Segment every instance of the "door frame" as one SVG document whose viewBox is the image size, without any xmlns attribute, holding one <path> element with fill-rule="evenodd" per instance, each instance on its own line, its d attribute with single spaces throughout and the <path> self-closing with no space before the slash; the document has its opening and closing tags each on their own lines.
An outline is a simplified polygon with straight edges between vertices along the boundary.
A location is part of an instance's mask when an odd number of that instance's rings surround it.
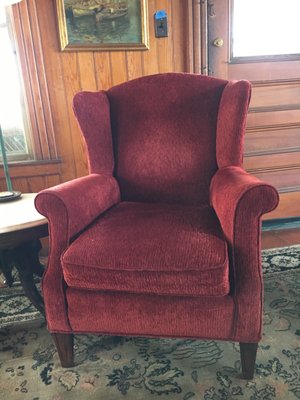
<svg viewBox="0 0 300 400">
<path fill-rule="evenodd" d="M 193 73 L 199 73 L 203 75 L 208 75 L 208 29 L 208 0 L 187 0 L 188 26 L 188 38 L 187 42 L 188 50 L 188 72 Z"/>
</svg>

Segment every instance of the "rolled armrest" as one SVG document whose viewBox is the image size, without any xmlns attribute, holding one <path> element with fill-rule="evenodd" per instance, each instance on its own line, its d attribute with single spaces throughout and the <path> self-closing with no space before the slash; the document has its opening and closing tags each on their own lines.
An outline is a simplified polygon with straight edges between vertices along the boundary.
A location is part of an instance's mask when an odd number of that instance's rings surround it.
<svg viewBox="0 0 300 400">
<path fill-rule="evenodd" d="M 261 264 L 261 215 L 277 207 L 279 197 L 277 191 L 270 185 L 245 172 L 242 168 L 230 166 L 219 169 L 211 181 L 210 196 L 211 203 L 218 217 L 227 241 L 229 250 L 231 293 L 234 299 L 235 309 L 235 317 L 233 329 L 233 339 L 242 335 L 244 331 L 253 332 L 253 338 L 258 341 L 261 337 L 262 321 L 263 286 Z"/>
<path fill-rule="evenodd" d="M 117 181 L 111 176 L 96 174 L 92 174 L 87 176 L 70 181 L 42 191 L 37 196 L 35 200 L 35 205 L 38 211 L 48 219 L 50 223 L 50 228 L 55 225 L 59 225 L 61 229 L 65 230 L 68 239 L 75 235 L 83 229 L 102 213 L 120 201 L 120 194 Z"/>
<path fill-rule="evenodd" d="M 263 214 L 271 211 L 277 207 L 279 199 L 278 193 L 274 187 L 249 174 L 240 167 L 230 166 L 219 169 L 212 179 L 210 190 L 210 201 L 220 221 L 223 231 L 230 242 L 234 241 L 234 232 L 239 233 L 234 228 L 238 218 L 243 220 L 245 224 L 243 231 L 247 230 L 247 220 L 250 218 L 259 219 Z"/>
<path fill-rule="evenodd" d="M 37 210 L 47 218 L 49 222 L 50 246 L 50 251 L 48 259 L 48 266 L 43 277 L 42 288 L 45 300 L 45 308 L 48 327 L 52 332 L 70 332 L 71 328 L 69 324 L 67 313 L 65 293 L 65 283 L 61 263 L 61 256 L 69 244 L 71 238 L 82 230 L 103 212 L 120 201 L 120 194 L 117 181 L 111 176 L 100 174 L 92 174 L 85 177 L 76 179 L 45 190 L 39 193 L 36 198 L 35 203 Z M 56 318 L 59 311 L 60 318 Z"/>
</svg>

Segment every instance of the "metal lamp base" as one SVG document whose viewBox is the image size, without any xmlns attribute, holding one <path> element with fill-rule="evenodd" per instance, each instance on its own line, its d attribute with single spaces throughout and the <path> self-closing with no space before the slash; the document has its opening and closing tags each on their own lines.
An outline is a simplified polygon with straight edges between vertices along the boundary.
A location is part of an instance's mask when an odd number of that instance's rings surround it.
<svg viewBox="0 0 300 400">
<path fill-rule="evenodd" d="M 15 200 L 22 196 L 20 191 L 2 191 L 4 192 L 0 192 L 0 202 L 5 202 Z"/>
</svg>

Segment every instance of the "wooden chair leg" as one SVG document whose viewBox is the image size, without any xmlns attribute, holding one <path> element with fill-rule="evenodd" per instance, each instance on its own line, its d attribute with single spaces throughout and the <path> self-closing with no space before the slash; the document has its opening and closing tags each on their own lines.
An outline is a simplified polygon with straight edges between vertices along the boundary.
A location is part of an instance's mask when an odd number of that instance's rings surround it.
<svg viewBox="0 0 300 400">
<path fill-rule="evenodd" d="M 241 364 L 242 366 L 242 375 L 244 379 L 248 379 L 249 380 L 253 379 L 255 366 L 256 356 L 258 345 L 258 343 L 240 343 Z"/>
<path fill-rule="evenodd" d="M 69 334 L 53 333 L 52 336 L 57 349 L 62 368 L 66 368 L 73 367 L 74 365 L 74 352 L 73 350 L 74 338 L 73 334 Z"/>
</svg>

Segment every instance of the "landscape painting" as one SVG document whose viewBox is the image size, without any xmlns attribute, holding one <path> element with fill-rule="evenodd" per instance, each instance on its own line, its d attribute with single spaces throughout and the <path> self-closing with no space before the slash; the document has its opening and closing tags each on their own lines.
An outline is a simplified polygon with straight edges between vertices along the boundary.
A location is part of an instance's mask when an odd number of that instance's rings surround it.
<svg viewBox="0 0 300 400">
<path fill-rule="evenodd" d="M 148 25 L 147 0 L 56 0 L 60 46 L 61 50 L 74 51 L 85 50 L 135 50 L 148 49 Z"/>
</svg>

